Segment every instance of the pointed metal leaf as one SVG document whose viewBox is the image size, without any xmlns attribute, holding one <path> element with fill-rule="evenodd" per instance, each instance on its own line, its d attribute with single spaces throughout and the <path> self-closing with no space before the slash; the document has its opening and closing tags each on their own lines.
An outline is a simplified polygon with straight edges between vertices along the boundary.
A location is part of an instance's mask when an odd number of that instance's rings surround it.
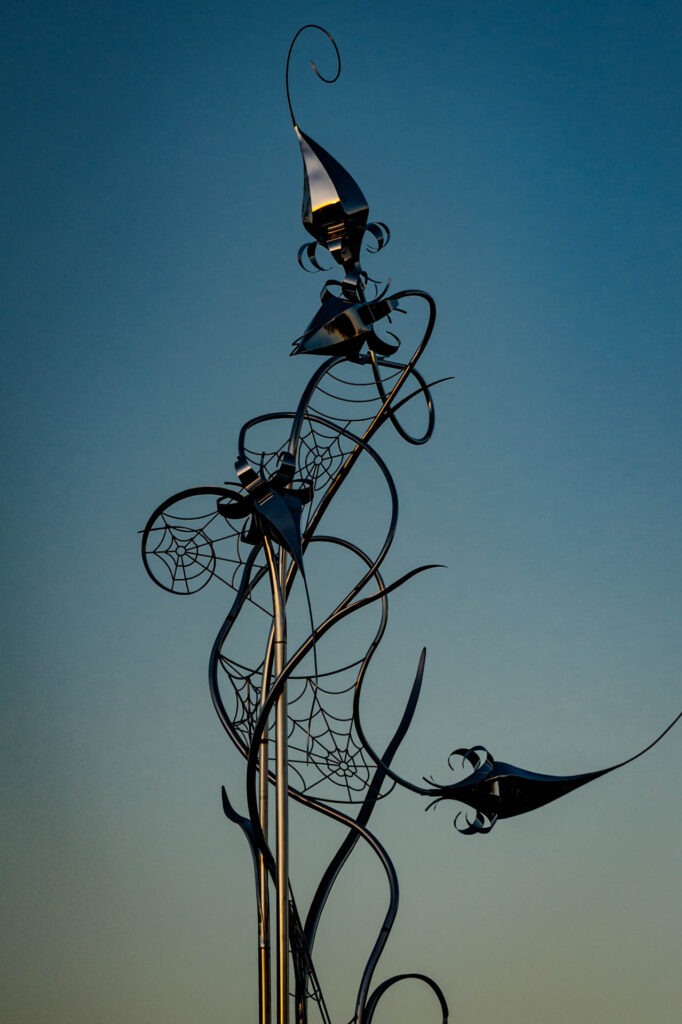
<svg viewBox="0 0 682 1024">
<path fill-rule="evenodd" d="M 356 181 L 325 149 L 296 127 L 304 166 L 304 188 L 302 210 L 302 219 L 304 227 L 319 243 L 326 246 L 338 262 L 357 262 L 363 233 L 367 222 L 369 210 L 367 201 Z"/>
</svg>

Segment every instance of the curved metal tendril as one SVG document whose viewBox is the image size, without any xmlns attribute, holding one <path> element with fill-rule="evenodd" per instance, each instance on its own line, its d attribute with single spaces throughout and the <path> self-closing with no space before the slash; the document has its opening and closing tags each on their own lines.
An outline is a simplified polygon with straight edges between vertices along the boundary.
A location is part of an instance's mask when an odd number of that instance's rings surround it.
<svg viewBox="0 0 682 1024">
<path fill-rule="evenodd" d="M 291 55 L 295 44 L 301 34 L 308 29 L 313 29 L 322 32 L 331 42 L 335 52 L 337 63 L 337 69 L 334 77 L 327 77 L 322 74 L 311 59 L 311 65 L 316 74 L 319 79 L 328 84 L 333 84 L 339 77 L 341 70 L 341 59 L 337 44 L 329 32 L 321 26 L 316 24 L 311 23 L 301 27 L 296 33 L 293 38 L 287 55 L 285 75 L 286 96 L 291 119 L 293 127 L 297 127 L 297 122 L 294 113 L 290 95 L 289 76 L 289 71 Z"/>
</svg>

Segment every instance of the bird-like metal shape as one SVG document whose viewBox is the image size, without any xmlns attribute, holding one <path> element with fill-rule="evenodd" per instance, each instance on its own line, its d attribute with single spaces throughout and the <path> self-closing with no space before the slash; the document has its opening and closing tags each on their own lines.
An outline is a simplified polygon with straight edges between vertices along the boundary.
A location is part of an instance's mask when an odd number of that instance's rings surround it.
<svg viewBox="0 0 682 1024">
<path fill-rule="evenodd" d="M 326 355 L 333 354 L 343 355 L 350 359 L 357 360 L 365 343 L 368 351 L 382 357 L 394 354 L 400 346 L 398 342 L 390 343 L 378 337 L 373 328 L 374 324 L 390 316 L 399 307 L 396 300 L 381 298 L 368 302 L 351 302 L 325 289 L 322 296 L 322 304 L 302 335 L 294 344 L 292 355 L 303 353 Z"/>
<path fill-rule="evenodd" d="M 546 805 L 601 777 L 636 760 L 656 745 L 682 716 L 678 715 L 655 740 L 636 754 L 610 767 L 574 775 L 558 776 L 536 773 L 505 762 L 496 761 L 484 747 L 459 748 L 452 752 L 448 761 L 459 755 L 473 770 L 469 776 L 455 783 L 439 784 L 431 779 L 425 779 L 433 787 L 427 794 L 434 797 L 434 804 L 444 800 L 453 800 L 467 805 L 476 812 L 473 820 L 466 818 L 466 825 L 459 826 L 459 814 L 455 820 L 455 827 L 464 835 L 485 834 L 491 830 L 496 821 L 524 814 Z"/>
<path fill-rule="evenodd" d="M 632 761 L 653 747 L 674 724 L 639 754 L 609 768 L 566 776 L 541 775 L 494 759 L 484 747 L 458 748 L 449 757 L 461 756 L 470 773 L 462 780 L 440 783 L 428 777 L 414 783 L 394 770 L 393 761 L 411 723 L 423 684 L 426 650 L 421 653 L 410 696 L 381 755 L 370 743 L 360 714 L 363 686 L 388 623 L 388 595 L 431 566 L 420 566 L 387 583 L 383 568 L 397 529 L 398 497 L 389 469 L 373 445 L 375 434 L 388 423 L 410 445 L 426 444 L 435 428 L 431 387 L 416 367 L 434 331 L 436 311 L 432 297 L 417 289 L 379 292 L 361 266 L 362 246 L 369 237 L 376 253 L 389 239 L 388 227 L 369 221 L 369 205 L 359 185 L 332 155 L 298 127 L 290 100 L 289 69 L 294 43 L 307 28 L 324 33 L 333 45 L 338 68 L 328 82 L 340 74 L 340 52 L 322 27 L 308 24 L 296 33 L 286 60 L 286 95 L 304 166 L 303 226 L 313 239 L 298 251 L 303 269 L 321 270 L 322 249 L 343 270 L 342 280 L 326 282 L 318 308 L 292 351 L 322 356 L 293 410 L 261 414 L 244 424 L 236 444 L 236 482 L 184 490 L 161 503 L 142 531 L 142 555 L 147 572 L 161 588 L 175 594 L 193 594 L 215 579 L 232 589 L 232 602 L 219 629 L 209 660 L 209 689 L 218 718 L 246 764 L 242 814 L 223 788 L 222 799 L 226 817 L 241 828 L 253 853 L 258 913 L 259 1024 L 272 1023 L 270 977 L 277 979 L 277 1024 L 306 1024 L 311 1001 L 325 1024 L 332 1024 L 313 956 L 319 923 L 333 886 L 358 842 L 367 843 L 385 871 L 389 892 L 385 915 L 360 978 L 352 1012 L 351 1024 L 371 1024 L 381 998 L 394 985 L 413 978 L 434 993 L 443 1023 L 448 1019 L 447 1001 L 437 982 L 421 973 L 398 974 L 373 987 L 373 977 L 398 912 L 398 881 L 390 856 L 367 825 L 378 802 L 399 786 L 431 800 L 430 806 L 453 800 L 474 811 L 458 813 L 454 826 L 466 836 L 489 833 L 497 821 L 537 809 Z M 293 800 L 342 825 L 344 838 L 320 878 L 305 916 L 300 915 L 288 873 L 288 800 Z M 376 550 L 367 552 L 357 538 L 322 532 L 323 519 L 342 487 L 353 490 L 357 461 L 362 460 L 386 496 L 390 510 L 385 533 Z M 326 600 L 332 597 L 332 611 L 315 623 L 305 572 L 307 560 L 333 554 L 355 571 L 350 586 L 329 575 Z M 340 664 L 327 656 L 323 641 L 340 623 L 370 607 L 379 615 L 371 643 L 359 650 L 346 650 Z M 287 647 L 288 600 L 302 583 L 309 608 L 309 630 L 293 651 Z M 246 608 L 262 616 L 263 642 L 250 656 L 232 654 Z M 415 340 L 411 357 L 395 360 L 399 339 L 385 325 L 400 312 Z M 422 434 L 409 433 L 398 416 L 405 404 L 423 402 L 426 423 Z M 276 969 L 271 960 L 272 925 L 269 899 L 274 889 L 276 912 Z M 269 800 L 276 800 L 276 843 L 269 834 Z M 367 503 L 362 489 L 355 501 Z"/>
</svg>

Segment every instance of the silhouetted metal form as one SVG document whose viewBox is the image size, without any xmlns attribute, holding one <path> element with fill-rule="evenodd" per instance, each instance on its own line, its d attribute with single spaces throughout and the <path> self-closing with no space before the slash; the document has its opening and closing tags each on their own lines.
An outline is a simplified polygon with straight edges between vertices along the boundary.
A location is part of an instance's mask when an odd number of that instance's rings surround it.
<svg viewBox="0 0 682 1024">
<path fill-rule="evenodd" d="M 389 897 L 385 917 L 360 980 L 352 1018 L 353 1024 L 370 1024 L 381 996 L 398 981 L 415 978 L 433 989 L 444 1023 L 449 1015 L 445 998 L 436 982 L 422 974 L 401 974 L 372 987 L 373 975 L 397 914 L 398 888 L 394 867 L 385 849 L 367 827 L 376 804 L 398 785 L 437 802 L 454 799 L 472 810 L 456 816 L 455 827 L 465 835 L 487 834 L 498 820 L 531 811 L 621 766 L 561 778 L 538 774 L 495 760 L 482 746 L 452 751 L 470 768 L 470 775 L 457 782 L 409 781 L 390 767 L 412 720 L 422 684 L 426 651 L 421 653 L 411 693 L 392 738 L 383 753 L 377 753 L 367 737 L 361 717 L 361 695 L 370 663 L 388 624 L 388 594 L 431 566 L 420 566 L 388 583 L 382 568 L 397 529 L 398 501 L 393 478 L 371 441 L 386 423 L 413 446 L 428 442 L 435 426 L 431 387 L 416 368 L 432 334 L 436 313 L 434 300 L 422 290 L 380 291 L 361 266 L 362 247 L 369 236 L 371 253 L 383 248 L 390 236 L 386 225 L 368 222 L 369 205 L 357 183 L 331 155 L 297 126 L 291 103 L 288 72 L 294 43 L 305 29 L 325 30 L 310 24 L 296 33 L 287 58 L 287 98 L 304 165 L 303 225 L 315 240 L 301 247 L 298 260 L 305 269 L 322 270 L 317 251 L 324 249 L 343 271 L 343 279 L 326 281 L 319 308 L 292 352 L 326 356 L 310 378 L 294 411 L 262 414 L 244 424 L 238 439 L 234 484 L 187 489 L 163 502 L 151 516 L 141 536 L 144 564 L 153 581 L 174 594 L 191 594 L 217 579 L 234 591 L 232 604 L 216 637 L 209 663 L 210 692 L 221 724 L 246 761 L 245 815 L 239 814 L 223 789 L 223 811 L 246 835 L 254 860 L 258 909 L 259 1021 L 271 1023 L 270 892 L 274 884 L 277 916 L 277 1023 L 289 1022 L 292 996 L 296 1024 L 305 1024 L 311 999 L 324 1022 L 331 1022 L 312 957 L 319 921 L 332 888 L 358 841 L 366 842 L 379 859 L 389 883 Z M 320 881 L 303 921 L 288 878 L 288 802 L 290 798 L 342 824 L 347 834 Z M 380 549 L 369 554 L 353 539 L 320 532 L 323 517 L 341 488 L 353 488 L 352 469 L 361 458 L 370 467 L 389 501 L 390 515 Z M 355 571 L 355 581 L 325 618 L 315 623 L 304 571 L 307 560 L 326 554 L 344 559 Z M 371 606 L 378 610 L 377 628 L 367 648 L 341 665 L 317 654 L 324 639 L 340 622 Z M 309 631 L 293 652 L 287 650 L 287 602 L 301 581 L 309 610 Z M 391 358 L 401 342 L 386 326 L 398 311 L 409 321 L 421 307 L 412 356 L 399 362 Z M 262 618 L 261 650 L 249 656 L 237 653 L 240 625 L 247 610 Z M 416 401 L 422 401 L 426 422 L 421 435 L 411 435 L 399 419 L 400 409 Z M 268 834 L 269 787 L 275 787 L 277 831 L 274 852 Z"/>
</svg>

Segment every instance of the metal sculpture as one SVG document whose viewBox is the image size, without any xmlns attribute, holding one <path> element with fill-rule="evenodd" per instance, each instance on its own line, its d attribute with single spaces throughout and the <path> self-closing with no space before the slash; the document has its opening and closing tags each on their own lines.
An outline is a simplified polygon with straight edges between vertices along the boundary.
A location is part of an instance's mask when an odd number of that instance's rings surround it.
<svg viewBox="0 0 682 1024">
<path fill-rule="evenodd" d="M 437 310 L 429 294 L 412 288 L 388 294 L 362 268 L 363 244 L 369 253 L 385 247 L 391 235 L 385 224 L 368 222 L 369 206 L 359 186 L 343 167 L 296 124 L 289 88 L 289 66 L 295 41 L 306 28 L 325 33 L 334 47 L 338 69 L 329 82 L 337 79 L 342 65 L 334 39 L 319 26 L 307 25 L 295 34 L 286 60 L 286 96 L 304 165 L 303 225 L 314 239 L 300 248 L 298 259 L 303 269 L 323 270 L 318 252 L 323 249 L 343 271 L 343 279 L 325 282 L 320 306 L 291 353 L 326 356 L 309 380 L 294 411 L 259 414 L 243 426 L 237 442 L 236 481 L 219 487 L 197 487 L 176 494 L 155 509 L 142 534 L 142 552 L 147 573 L 164 589 L 177 594 L 195 593 L 216 578 L 234 591 L 233 602 L 215 640 L 209 663 L 210 691 L 219 720 L 246 762 L 246 815 L 239 814 L 223 788 L 224 813 L 244 831 L 254 859 L 258 913 L 259 1023 L 271 1024 L 270 894 L 273 884 L 276 897 L 276 1024 L 288 1024 L 293 995 L 295 1024 L 306 1024 L 311 1000 L 326 1024 L 331 1021 L 312 957 L 316 933 L 328 896 L 355 845 L 363 839 L 379 858 L 388 879 L 390 896 L 385 918 L 359 982 L 352 1024 L 370 1024 L 383 993 L 406 977 L 422 981 L 436 994 L 444 1023 L 449 1018 L 446 1000 L 437 982 L 419 973 L 397 975 L 372 988 L 373 976 L 398 910 L 397 878 L 387 851 L 367 827 L 375 805 L 398 785 L 432 800 L 456 800 L 474 813 L 458 813 L 453 824 L 464 835 L 488 834 L 498 820 L 531 811 L 621 766 L 561 778 L 537 774 L 494 759 L 482 746 L 454 750 L 471 772 L 459 782 L 409 781 L 392 770 L 391 763 L 410 725 L 420 693 L 427 652 L 422 651 L 407 704 L 389 745 L 380 755 L 369 741 L 361 716 L 362 691 L 369 665 L 387 627 L 388 594 L 431 566 L 420 566 L 387 584 L 382 569 L 396 531 L 399 499 L 389 470 L 371 443 L 378 430 L 389 423 L 406 442 L 417 446 L 429 441 L 435 426 L 430 385 L 416 367 L 432 335 Z M 290 798 L 340 823 L 348 832 L 320 881 L 303 921 L 290 885 L 288 866 L 288 802 Z M 372 466 L 391 503 L 389 520 L 379 552 L 368 553 L 352 538 L 320 533 L 323 517 L 342 486 L 352 486 L 351 471 L 360 459 Z M 304 570 L 314 549 L 342 554 L 356 566 L 356 580 L 324 619 L 316 623 Z M 370 606 L 378 608 L 378 623 L 372 640 L 359 658 L 338 665 L 319 653 L 322 641 L 340 622 Z M 287 605 L 294 588 L 303 585 L 308 619 L 305 637 L 292 654 L 287 647 Z M 409 359 L 393 360 L 401 341 L 392 328 L 396 313 L 410 317 L 417 305 L 424 310 L 416 344 Z M 262 646 L 245 660 L 234 652 L 240 619 L 249 608 L 262 618 Z M 410 435 L 398 416 L 401 408 L 418 399 L 424 404 L 427 425 L 420 436 Z M 267 826 L 271 786 L 276 796 L 276 837 L 273 851 Z M 358 805 L 355 815 L 340 806 Z"/>
</svg>

